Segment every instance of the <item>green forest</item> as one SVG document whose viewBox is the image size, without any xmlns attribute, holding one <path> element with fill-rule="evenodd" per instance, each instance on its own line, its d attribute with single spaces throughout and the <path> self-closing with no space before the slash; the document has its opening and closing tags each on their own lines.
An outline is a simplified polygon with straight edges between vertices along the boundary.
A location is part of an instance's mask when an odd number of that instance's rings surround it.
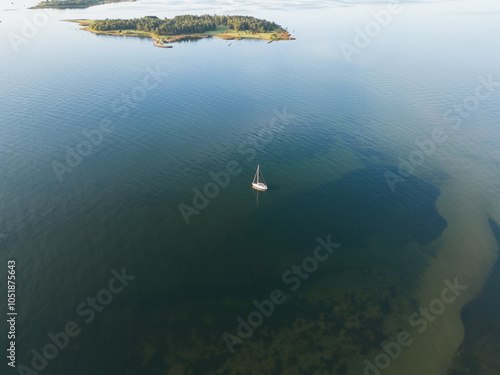
<svg viewBox="0 0 500 375">
<path fill-rule="evenodd" d="M 202 33 L 214 30 L 218 27 L 223 26 L 235 31 L 247 31 L 253 33 L 286 32 L 283 28 L 275 23 L 246 16 L 229 16 L 207 15 L 198 16 L 194 15 L 183 15 L 168 19 L 161 19 L 155 16 L 149 16 L 141 18 L 124 20 L 122 19 L 113 19 L 97 20 L 88 27 L 95 31 L 124 30 L 137 30 L 166 36 L 183 34 Z"/>
<path fill-rule="evenodd" d="M 133 0 L 46 0 L 48 1 L 43 1 L 33 8 L 86 8 L 92 6 L 108 3 L 116 2 L 129 1 Z"/>
</svg>

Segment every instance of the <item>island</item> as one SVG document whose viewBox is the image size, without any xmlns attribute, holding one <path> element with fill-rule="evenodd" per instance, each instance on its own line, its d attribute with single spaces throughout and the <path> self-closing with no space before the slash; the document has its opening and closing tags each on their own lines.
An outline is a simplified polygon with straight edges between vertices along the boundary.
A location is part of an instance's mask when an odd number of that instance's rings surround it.
<svg viewBox="0 0 500 375">
<path fill-rule="evenodd" d="M 157 47 L 172 48 L 168 43 L 211 37 L 217 37 L 227 40 L 255 39 L 266 40 L 270 43 L 274 41 L 287 40 L 294 40 L 288 31 L 276 23 L 247 16 L 191 15 L 181 15 L 170 19 L 166 18 L 162 19 L 155 16 L 147 16 L 142 18 L 128 19 L 87 20 L 83 19 L 67 21 L 79 23 L 82 29 L 98 34 L 124 36 L 151 37 Z"/>
<path fill-rule="evenodd" d="M 124 2 L 132 2 L 136 0 L 47 0 L 41 2 L 35 6 L 29 9 L 48 8 L 56 8 L 60 9 L 61 8 L 65 9 L 72 8 L 87 8 L 93 6 L 105 4 L 109 3 Z"/>
</svg>

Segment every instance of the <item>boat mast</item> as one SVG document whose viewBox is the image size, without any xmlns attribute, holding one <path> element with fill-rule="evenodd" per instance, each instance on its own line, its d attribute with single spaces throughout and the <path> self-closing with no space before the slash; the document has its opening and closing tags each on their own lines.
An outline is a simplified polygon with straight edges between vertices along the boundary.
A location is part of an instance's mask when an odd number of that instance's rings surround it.
<svg viewBox="0 0 500 375">
<path fill-rule="evenodd" d="M 259 184 L 259 170 L 260 166 L 258 165 L 256 174 L 257 178 L 257 184 Z"/>
</svg>

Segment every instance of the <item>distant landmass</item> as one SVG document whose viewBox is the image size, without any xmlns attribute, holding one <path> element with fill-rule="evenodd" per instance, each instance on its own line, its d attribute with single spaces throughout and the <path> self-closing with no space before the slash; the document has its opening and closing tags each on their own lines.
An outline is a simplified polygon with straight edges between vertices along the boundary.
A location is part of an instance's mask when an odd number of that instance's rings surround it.
<svg viewBox="0 0 500 375">
<path fill-rule="evenodd" d="M 45 8 L 87 8 L 93 6 L 100 5 L 108 3 L 125 2 L 132 2 L 136 0 L 45 0 L 30 9 Z"/>
<path fill-rule="evenodd" d="M 147 16 L 142 18 L 93 20 L 81 19 L 68 21 L 79 23 L 86 30 L 98 34 L 144 37 L 150 37 L 154 40 L 154 44 L 159 47 L 172 48 L 167 43 L 211 37 L 218 37 L 226 40 L 255 39 L 267 40 L 270 42 L 282 40 L 294 40 L 288 31 L 276 23 L 248 16 L 188 15 L 183 15 L 168 19 L 161 19 L 155 16 Z"/>
</svg>

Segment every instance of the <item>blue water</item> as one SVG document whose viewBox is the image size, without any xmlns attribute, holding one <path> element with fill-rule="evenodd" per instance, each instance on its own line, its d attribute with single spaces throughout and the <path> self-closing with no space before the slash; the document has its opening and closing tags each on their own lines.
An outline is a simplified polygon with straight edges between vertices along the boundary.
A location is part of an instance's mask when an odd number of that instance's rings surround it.
<svg viewBox="0 0 500 375">
<path fill-rule="evenodd" d="M 435 205 L 445 190 L 445 201 L 463 205 L 489 229 L 487 219 L 500 220 L 499 179 L 498 85 L 463 118 L 461 128 L 453 130 L 442 115 L 472 94 L 483 79 L 500 80 L 497 4 L 489 1 L 409 4 L 372 41 L 348 62 L 338 45 L 353 42 L 356 27 L 363 28 L 384 5 L 297 2 L 293 4 L 256 2 L 164 4 L 160 1 L 140 1 L 75 10 L 47 10 L 47 22 L 16 48 L 11 44 L 12 33 L 23 36 L 23 25 L 41 11 L 26 10 L 23 5 L 1 2 L 0 25 L 0 117 L 0 224 L 2 264 L 13 258 L 17 262 L 18 312 L 17 363 L 32 367 L 33 349 L 42 351 L 50 332 L 60 332 L 68 321 L 76 321 L 82 331 L 45 366 L 43 374 L 125 373 L 132 374 L 341 374 L 359 371 L 364 358 L 390 335 L 383 322 L 398 316 L 405 319 L 405 304 L 415 304 L 415 295 L 430 260 L 438 256 L 443 232 L 460 217 L 448 217 Z M 281 42 L 204 40 L 175 44 L 173 49 L 156 48 L 149 39 L 92 35 L 61 19 L 117 18 L 203 13 L 250 14 L 285 25 L 298 40 Z M 287 290 L 287 301 L 231 354 L 222 340 L 224 331 L 236 334 L 237 318 L 252 312 L 252 301 L 266 299 L 274 288 Z M 312 254 L 317 239 L 329 236 L 342 247 L 315 271 L 298 291 L 290 291 L 280 278 L 286 270 Z M 107 287 L 113 271 L 124 268 L 135 277 L 89 324 L 76 311 L 77 306 Z M 213 179 L 209 173 L 225 173 L 229 162 L 240 167 L 225 186 L 186 222 L 178 205 L 194 206 L 195 189 L 202 191 Z M 408 177 L 400 175 L 399 166 L 438 127 L 445 128 L 449 137 Z M 250 187 L 257 164 L 261 166 L 270 191 L 257 194 Z M 80 146 L 84 155 L 68 167 L 66 158 L 88 139 L 93 137 L 93 146 Z M 387 171 L 404 178 L 392 192 L 386 178 Z M 471 267 L 473 277 L 481 281 L 490 271 Z M 483 233 L 474 227 L 469 234 L 481 242 Z M 113 131 L 96 132 L 103 120 Z"/>
</svg>

